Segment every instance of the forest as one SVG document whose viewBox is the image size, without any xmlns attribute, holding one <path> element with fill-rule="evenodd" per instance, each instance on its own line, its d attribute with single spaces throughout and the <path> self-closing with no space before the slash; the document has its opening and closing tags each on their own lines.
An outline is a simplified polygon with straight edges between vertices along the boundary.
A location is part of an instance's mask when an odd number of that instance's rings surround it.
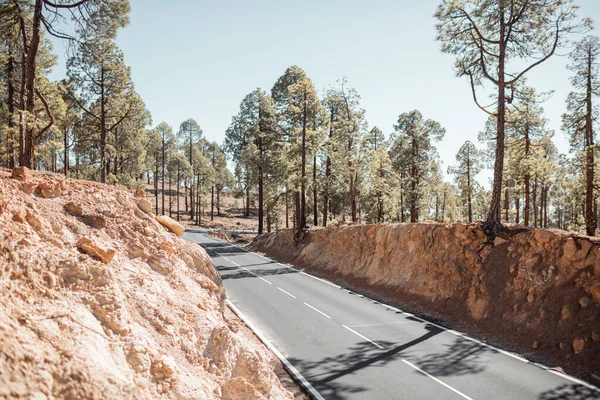
<svg viewBox="0 0 600 400">
<path fill-rule="evenodd" d="M 220 212 L 219 201 L 224 192 L 244 199 L 245 217 L 257 207 L 259 232 L 295 227 L 300 233 L 309 226 L 334 226 L 345 223 L 413 222 L 429 220 L 441 222 L 480 222 L 489 239 L 493 239 L 506 223 L 574 231 L 595 236 L 598 223 L 599 169 L 597 135 L 600 121 L 600 38 L 589 35 L 591 20 L 578 16 L 576 2 L 551 0 L 474 1 L 441 1 L 435 16 L 440 50 L 456 56 L 455 73 L 472 92 L 474 105 L 489 116 L 485 125 L 459 148 L 454 165 L 443 170 L 435 147 L 447 132 L 440 123 L 416 110 L 400 110 L 390 133 L 368 123 L 368 111 L 362 108 L 360 94 L 345 77 L 324 88 L 317 88 L 303 69 L 294 65 L 273 78 L 272 88 L 258 88 L 242 98 L 221 143 L 207 141 L 199 121 L 190 118 L 174 128 L 163 122 L 153 126 L 152 116 L 137 91 L 116 39 L 119 30 L 128 24 L 129 0 L 0 0 L 0 166 L 7 168 L 19 166 L 133 188 L 154 187 L 156 214 L 170 214 L 201 226 L 203 218 Z M 572 91 L 565 100 L 561 133 L 549 129 L 543 103 L 550 95 L 528 85 L 527 76 L 560 51 L 568 55 Z M 47 76 L 57 61 L 49 40 L 51 36 L 67 40 L 67 77 L 53 82 Z M 552 139 L 555 134 L 569 137 L 570 149 L 557 149 Z M 482 186 L 476 177 L 485 169 L 493 170 L 493 180 Z"/>
</svg>

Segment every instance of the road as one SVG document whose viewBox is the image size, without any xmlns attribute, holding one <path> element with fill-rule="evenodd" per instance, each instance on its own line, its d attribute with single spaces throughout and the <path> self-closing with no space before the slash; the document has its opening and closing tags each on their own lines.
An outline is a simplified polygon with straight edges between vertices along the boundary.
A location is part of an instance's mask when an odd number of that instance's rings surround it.
<svg viewBox="0 0 600 400">
<path fill-rule="evenodd" d="M 230 303 L 275 350 L 305 382 L 315 399 L 353 399 L 376 400 L 405 399 L 448 399 L 565 400 L 600 399 L 600 391 L 593 386 L 470 338 L 460 333 L 421 319 L 411 314 L 368 298 L 273 260 L 198 233 L 186 232 L 184 237 L 199 244 L 207 250 L 222 277 Z"/>
</svg>

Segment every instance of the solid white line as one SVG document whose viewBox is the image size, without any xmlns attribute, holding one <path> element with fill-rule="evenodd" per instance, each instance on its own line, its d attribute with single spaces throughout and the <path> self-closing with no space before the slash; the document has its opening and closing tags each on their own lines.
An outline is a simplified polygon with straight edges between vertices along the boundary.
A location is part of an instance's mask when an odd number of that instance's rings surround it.
<svg viewBox="0 0 600 400">
<path fill-rule="evenodd" d="M 472 398 L 466 395 L 449 385 L 435 377 L 418 367 L 409 362 L 409 361 L 402 359 L 403 362 L 420 372 L 430 378 L 442 385 L 451 390 L 457 394 L 468 400 L 473 400 Z"/>
<path fill-rule="evenodd" d="M 309 307 L 315 311 L 316 311 L 324 316 L 329 319 L 331 319 L 331 317 L 314 307 L 309 304 L 305 302 L 302 304 L 304 304 Z"/>
<path fill-rule="evenodd" d="M 291 297 L 295 299 L 297 298 L 297 297 L 288 292 L 283 289 L 279 287 L 276 288 L 278 289 L 286 294 Z"/>
<path fill-rule="evenodd" d="M 228 298 L 226 301 L 228 305 L 232 310 L 256 335 L 276 356 L 284 365 L 289 372 L 308 390 L 315 399 L 320 400 L 325 400 L 319 393 L 304 377 L 266 338 L 250 321 L 241 311 L 237 309 Z"/>
<path fill-rule="evenodd" d="M 341 325 L 345 328 L 356 335 L 369 342 L 380 349 L 383 349 L 383 347 L 366 337 L 356 331 L 345 325 Z"/>
<path fill-rule="evenodd" d="M 300 273 L 304 275 L 308 276 L 312 278 L 320 281 L 329 285 L 337 288 L 341 288 L 341 286 L 335 284 L 325 280 L 301 271 Z"/>
</svg>

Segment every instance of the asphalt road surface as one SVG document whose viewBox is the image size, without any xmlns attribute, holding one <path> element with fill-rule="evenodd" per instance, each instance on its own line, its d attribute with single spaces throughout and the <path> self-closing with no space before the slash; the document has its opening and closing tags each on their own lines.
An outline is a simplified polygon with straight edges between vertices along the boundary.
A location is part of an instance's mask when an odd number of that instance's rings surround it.
<svg viewBox="0 0 600 400">
<path fill-rule="evenodd" d="M 442 327 L 395 308 L 367 298 L 336 285 L 243 249 L 208 237 L 201 233 L 186 232 L 184 237 L 199 244 L 207 250 L 223 279 L 230 304 L 275 351 L 305 385 L 315 399 L 353 399 L 376 400 L 405 399 L 446 399 L 567 400 L 600 399 L 600 391 L 593 386 Z"/>
</svg>

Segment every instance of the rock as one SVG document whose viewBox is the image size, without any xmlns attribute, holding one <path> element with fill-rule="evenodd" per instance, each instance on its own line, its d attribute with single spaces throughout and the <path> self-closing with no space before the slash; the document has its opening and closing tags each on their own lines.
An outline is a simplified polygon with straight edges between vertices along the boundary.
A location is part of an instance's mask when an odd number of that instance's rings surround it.
<svg viewBox="0 0 600 400">
<path fill-rule="evenodd" d="M 528 259 L 524 262 L 525 267 L 529 270 L 533 269 L 533 268 L 541 262 L 541 257 L 540 255 L 536 255 Z"/>
<path fill-rule="evenodd" d="M 588 292 L 593 298 L 594 302 L 599 303 L 600 303 L 600 284 L 595 284 L 597 285 L 593 285 L 588 288 Z"/>
<path fill-rule="evenodd" d="M 585 344 L 585 340 L 583 339 L 575 339 L 573 342 L 573 349 L 576 355 L 580 353 L 584 350 Z"/>
<path fill-rule="evenodd" d="M 29 180 L 31 176 L 30 172 L 28 168 L 24 166 L 22 166 L 17 168 L 13 168 L 11 177 L 14 179 L 25 182 Z"/>
<path fill-rule="evenodd" d="M 167 216 L 156 216 L 155 219 L 162 225 L 169 230 L 174 233 L 178 236 L 182 236 L 185 231 L 185 228 L 180 224 L 174 220 Z"/>
<path fill-rule="evenodd" d="M 150 215 L 152 214 L 152 206 L 150 202 L 146 199 L 145 198 L 137 201 L 137 205 L 141 210 Z"/>
<path fill-rule="evenodd" d="M 37 216 L 28 212 L 26 215 L 25 219 L 29 226 L 30 225 L 34 230 L 38 231 L 41 230 L 42 226 L 41 222 Z"/>
<path fill-rule="evenodd" d="M 95 216 L 86 216 L 82 218 L 82 221 L 86 224 L 94 228 L 99 229 L 105 228 L 107 225 L 106 217 L 105 219 L 103 216 L 97 215 L 93 215 Z"/>
<path fill-rule="evenodd" d="M 497 246 L 507 242 L 508 241 L 504 239 L 499 237 L 496 237 L 494 241 L 494 246 Z"/>
<path fill-rule="evenodd" d="M 584 297 L 579 300 L 579 305 L 580 303 L 581 308 L 585 309 L 589 306 L 590 302 L 590 299 L 588 297 Z"/>
<path fill-rule="evenodd" d="M 67 202 L 63 207 L 64 211 L 72 215 L 77 216 L 81 216 L 83 213 L 83 208 L 73 202 Z"/>
<path fill-rule="evenodd" d="M 531 347 L 534 349 L 538 349 L 539 345 L 539 342 L 537 341 L 535 341 L 533 342 Z"/>
<path fill-rule="evenodd" d="M 538 229 L 534 231 L 534 236 L 535 240 L 539 243 L 546 243 L 550 241 L 555 235 L 555 234 L 547 230 L 539 229 Z"/>
<path fill-rule="evenodd" d="M 109 263 L 113 258 L 116 252 L 115 250 L 110 248 L 106 249 L 99 246 L 93 241 L 86 237 L 82 237 L 76 244 L 77 248 L 87 254 L 99 259 L 103 264 Z"/>
<path fill-rule="evenodd" d="M 578 240 L 577 244 L 573 238 L 568 238 L 563 248 L 563 253 L 565 258 L 570 262 L 575 262 L 583 260 L 586 258 L 592 246 L 591 242 L 587 240 Z"/>
<path fill-rule="evenodd" d="M 146 192 L 142 189 L 139 188 L 135 190 L 134 195 L 135 198 L 146 198 L 145 193 Z"/>
<path fill-rule="evenodd" d="M 174 254 L 174 250 L 172 246 L 167 242 L 162 242 L 159 247 L 159 248 L 169 254 L 169 256 L 173 255 Z"/>
<path fill-rule="evenodd" d="M 8 204 L 6 200 L 4 200 L 0 195 L 0 215 L 4 214 L 3 213 L 7 208 Z"/>
<path fill-rule="evenodd" d="M 37 186 L 37 184 L 33 182 L 24 182 L 20 187 L 20 188 L 24 193 L 28 194 L 32 194 L 35 190 Z"/>
<path fill-rule="evenodd" d="M 600 332 L 593 332 L 591 336 L 592 340 L 595 341 L 600 341 Z"/>
<path fill-rule="evenodd" d="M 62 196 L 63 192 L 63 185 L 59 182 L 45 182 L 38 186 L 41 195 L 45 198 L 54 198 Z"/>
<path fill-rule="evenodd" d="M 25 223 L 25 219 L 26 215 L 25 212 L 21 211 L 20 211 L 12 213 L 14 214 L 12 219 L 13 221 L 21 223 Z"/>
<path fill-rule="evenodd" d="M 561 315 L 563 320 L 570 318 L 571 314 L 571 313 L 570 309 L 568 305 L 563 305 L 561 309 Z"/>
</svg>

